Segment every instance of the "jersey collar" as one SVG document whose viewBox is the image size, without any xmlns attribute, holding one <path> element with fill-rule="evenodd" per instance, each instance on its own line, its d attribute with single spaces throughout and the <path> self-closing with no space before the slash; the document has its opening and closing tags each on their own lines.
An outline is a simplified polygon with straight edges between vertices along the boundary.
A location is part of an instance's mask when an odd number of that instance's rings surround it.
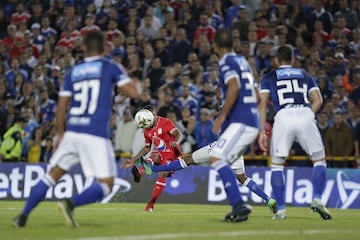
<svg viewBox="0 0 360 240">
<path fill-rule="evenodd" d="M 277 68 L 288 68 L 292 67 L 292 65 L 281 65 Z"/>
<path fill-rule="evenodd" d="M 98 60 L 102 58 L 102 56 L 95 56 L 91 57 L 86 57 L 84 58 L 84 62 L 89 62 Z"/>
<path fill-rule="evenodd" d="M 221 58 L 219 62 L 224 61 L 222 60 L 226 59 L 227 56 L 235 56 L 236 54 L 236 53 L 232 51 L 232 52 L 225 53 L 222 58 Z"/>
</svg>

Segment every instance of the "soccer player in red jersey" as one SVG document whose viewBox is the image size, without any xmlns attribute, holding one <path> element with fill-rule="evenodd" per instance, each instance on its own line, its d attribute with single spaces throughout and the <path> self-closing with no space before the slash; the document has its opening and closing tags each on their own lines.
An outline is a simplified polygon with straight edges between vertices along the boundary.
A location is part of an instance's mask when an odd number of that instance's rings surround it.
<svg viewBox="0 0 360 240">
<path fill-rule="evenodd" d="M 164 165 L 172 161 L 181 160 L 176 163 L 182 164 L 186 164 L 181 158 L 182 153 L 179 146 L 182 136 L 181 132 L 179 131 L 171 120 L 163 117 L 157 116 L 152 109 L 142 109 L 135 114 L 135 119 L 140 127 L 144 128 L 145 147 L 141 151 L 132 158 L 125 161 L 121 167 L 128 168 L 132 167 L 132 173 L 133 173 L 135 182 L 139 182 L 142 175 L 144 175 L 144 168 L 138 168 L 135 164 L 136 160 L 146 155 L 151 151 L 150 157 L 145 161 L 155 165 Z M 171 176 L 172 172 L 159 172 L 150 200 L 146 206 L 145 211 L 152 212 L 156 201 L 163 191 L 166 185 L 166 178 Z"/>
</svg>

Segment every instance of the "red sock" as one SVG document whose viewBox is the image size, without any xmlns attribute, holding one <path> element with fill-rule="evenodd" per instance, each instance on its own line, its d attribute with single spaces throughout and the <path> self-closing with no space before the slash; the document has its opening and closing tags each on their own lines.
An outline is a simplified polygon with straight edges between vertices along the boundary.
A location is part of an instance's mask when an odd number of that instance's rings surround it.
<svg viewBox="0 0 360 240">
<path fill-rule="evenodd" d="M 166 185 L 166 178 L 164 178 L 158 177 L 153 189 L 153 190 L 150 202 L 148 203 L 152 203 L 154 204 L 159 196 L 160 196 L 164 189 Z"/>
</svg>

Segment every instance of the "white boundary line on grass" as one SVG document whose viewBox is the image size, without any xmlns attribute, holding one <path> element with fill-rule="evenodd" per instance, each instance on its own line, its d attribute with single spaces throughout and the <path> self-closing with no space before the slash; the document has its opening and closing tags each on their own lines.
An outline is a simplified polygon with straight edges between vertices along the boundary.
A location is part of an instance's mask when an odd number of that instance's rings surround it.
<svg viewBox="0 0 360 240">
<path fill-rule="evenodd" d="M 77 240 L 150 240 L 165 239 L 188 238 L 200 238 L 223 237 L 232 237 L 262 235 L 308 235 L 325 234 L 344 233 L 342 234 L 350 233 L 354 233 L 358 231 L 344 230 L 330 230 L 314 229 L 309 230 L 280 230 L 266 231 L 252 230 L 240 231 L 222 232 L 218 232 L 212 233 L 214 232 L 204 233 L 178 233 L 158 234 L 136 235 L 131 236 L 105 237 L 93 237 L 77 238 Z"/>
</svg>

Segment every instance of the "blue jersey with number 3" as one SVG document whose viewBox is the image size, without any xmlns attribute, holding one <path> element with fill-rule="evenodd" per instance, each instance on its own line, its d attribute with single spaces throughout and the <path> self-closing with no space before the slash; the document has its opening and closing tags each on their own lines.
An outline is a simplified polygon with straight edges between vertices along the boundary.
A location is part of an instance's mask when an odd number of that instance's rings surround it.
<svg viewBox="0 0 360 240">
<path fill-rule="evenodd" d="M 225 100 L 228 86 L 228 81 L 233 78 L 237 79 L 240 88 L 238 97 L 234 105 L 230 111 L 223 125 L 222 126 L 222 130 L 225 130 L 230 123 L 237 122 L 243 123 L 250 126 L 254 127 L 259 128 L 259 116 L 256 96 L 255 87 L 255 81 L 250 67 L 248 63 L 244 57 L 240 55 L 233 53 L 226 53 L 219 62 L 219 76 L 221 92 L 224 100 Z"/>
<path fill-rule="evenodd" d="M 130 82 L 130 79 L 125 71 L 121 66 L 101 57 L 92 57 L 90 58 L 85 58 L 84 62 L 75 65 L 72 69 L 66 76 L 61 90 L 59 94 L 61 96 L 67 96 L 71 97 L 71 105 L 68 113 L 67 126 L 67 130 L 77 132 L 90 134 L 102 137 L 109 138 L 110 134 L 109 126 L 111 113 L 112 97 L 114 86 L 115 83 L 119 87 Z"/>
<path fill-rule="evenodd" d="M 305 71 L 298 68 L 294 68 L 290 66 L 283 66 L 265 75 L 261 81 L 261 88 L 260 92 L 266 92 L 270 93 L 270 97 L 274 106 L 276 112 L 284 108 L 305 107 L 310 107 L 310 103 L 308 98 L 309 92 L 313 90 L 318 89 L 318 87 L 313 77 Z"/>
</svg>

